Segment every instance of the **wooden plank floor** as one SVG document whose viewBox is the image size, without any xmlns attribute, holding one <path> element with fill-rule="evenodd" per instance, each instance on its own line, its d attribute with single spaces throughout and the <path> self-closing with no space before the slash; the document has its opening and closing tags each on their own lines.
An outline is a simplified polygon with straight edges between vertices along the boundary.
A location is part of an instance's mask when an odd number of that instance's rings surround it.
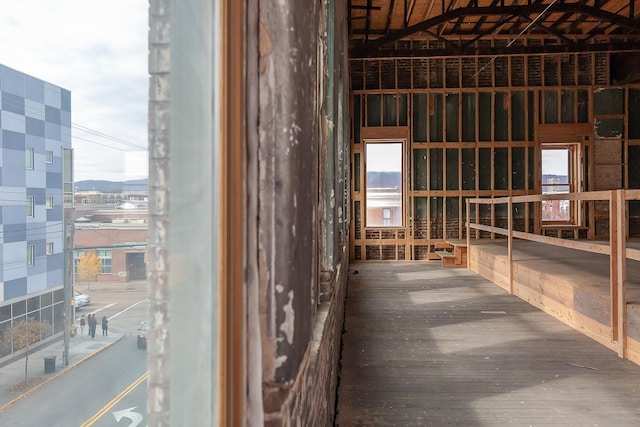
<svg viewBox="0 0 640 427">
<path fill-rule="evenodd" d="M 415 263 L 355 263 L 351 265 L 347 295 L 336 421 L 337 426 L 640 426 L 640 366 L 620 358 L 615 353 L 472 272 L 465 269 L 442 269 L 438 261 Z"/>
</svg>

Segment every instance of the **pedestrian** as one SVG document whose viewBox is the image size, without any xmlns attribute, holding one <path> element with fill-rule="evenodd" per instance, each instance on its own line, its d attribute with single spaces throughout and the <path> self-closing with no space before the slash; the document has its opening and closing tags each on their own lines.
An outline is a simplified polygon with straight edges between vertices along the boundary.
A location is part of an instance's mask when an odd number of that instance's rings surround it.
<svg viewBox="0 0 640 427">
<path fill-rule="evenodd" d="M 97 325 L 97 321 L 95 315 L 96 314 L 90 314 L 89 317 L 89 326 L 90 334 L 92 338 L 95 338 L 95 334 Z"/>
<path fill-rule="evenodd" d="M 103 316 L 101 323 L 102 323 L 102 328 L 103 336 L 107 336 L 108 334 L 108 318 L 107 320 L 106 316 Z"/>
<path fill-rule="evenodd" d="M 80 322 L 80 328 L 81 332 L 80 333 L 81 337 L 83 336 L 84 332 L 84 328 L 86 324 L 86 321 L 84 313 L 81 317 Z"/>
</svg>

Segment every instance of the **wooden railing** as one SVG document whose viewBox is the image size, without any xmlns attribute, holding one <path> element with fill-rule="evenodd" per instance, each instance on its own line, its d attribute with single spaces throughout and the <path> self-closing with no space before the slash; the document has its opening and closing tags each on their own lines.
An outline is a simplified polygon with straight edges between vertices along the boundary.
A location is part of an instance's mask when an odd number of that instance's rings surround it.
<svg viewBox="0 0 640 427">
<path fill-rule="evenodd" d="M 475 239 L 479 238 L 480 231 L 507 236 L 508 286 L 509 293 L 514 294 L 513 273 L 513 238 L 526 240 L 610 256 L 610 288 L 612 340 L 617 343 L 617 350 L 620 357 L 626 357 L 626 346 L 625 342 L 626 330 L 626 259 L 640 260 L 640 250 L 627 248 L 627 231 L 626 200 L 640 200 L 640 190 L 612 190 L 590 192 L 534 195 L 493 198 L 476 198 L 467 200 L 466 208 L 467 246 L 467 265 L 471 267 L 471 230 L 475 230 Z M 590 201 L 607 201 L 609 205 L 609 241 L 590 241 L 570 240 L 513 230 L 513 203 L 540 203 L 551 200 Z M 491 209 L 491 225 L 476 224 L 471 217 L 471 204 L 479 205 L 484 204 L 494 205 L 507 204 L 507 228 L 495 226 L 494 208 Z M 476 212 L 480 211 L 476 206 Z"/>
</svg>

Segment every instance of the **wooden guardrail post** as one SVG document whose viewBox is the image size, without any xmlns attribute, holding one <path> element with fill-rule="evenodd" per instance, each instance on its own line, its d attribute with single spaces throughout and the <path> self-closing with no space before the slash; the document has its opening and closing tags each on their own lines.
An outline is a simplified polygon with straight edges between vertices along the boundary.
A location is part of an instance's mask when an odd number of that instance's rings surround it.
<svg viewBox="0 0 640 427">
<path fill-rule="evenodd" d="M 513 274 L 513 214 L 513 210 L 512 198 L 510 195 L 508 198 L 507 225 L 508 229 L 508 255 L 507 259 L 508 263 L 508 278 L 509 294 L 514 295 Z"/>
<path fill-rule="evenodd" d="M 471 259 L 470 240 L 471 242 L 470 235 L 471 229 L 470 224 L 471 220 L 470 215 L 470 201 L 468 198 L 466 201 L 466 229 L 467 251 L 467 268 L 471 270 L 471 262 L 470 264 Z"/>
<path fill-rule="evenodd" d="M 626 206 L 624 190 L 612 190 L 610 200 L 610 258 L 610 281 L 612 340 L 617 342 L 617 352 L 620 357 L 626 357 L 626 290 L 625 286 L 626 256 L 626 225 L 625 221 L 626 217 L 625 206 Z"/>
</svg>

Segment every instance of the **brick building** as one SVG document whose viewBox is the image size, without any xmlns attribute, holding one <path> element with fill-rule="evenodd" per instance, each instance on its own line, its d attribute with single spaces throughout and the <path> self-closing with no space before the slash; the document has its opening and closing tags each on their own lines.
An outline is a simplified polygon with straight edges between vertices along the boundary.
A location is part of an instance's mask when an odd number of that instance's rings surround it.
<svg viewBox="0 0 640 427">
<path fill-rule="evenodd" d="M 74 278 L 76 282 L 84 281 L 77 273 L 77 263 L 87 251 L 95 251 L 102 262 L 102 270 L 96 281 L 125 283 L 132 280 L 145 280 L 146 274 L 147 212 L 146 205 L 132 209 L 122 209 L 98 207 L 89 205 L 79 205 L 76 211 L 74 257 Z"/>
</svg>

